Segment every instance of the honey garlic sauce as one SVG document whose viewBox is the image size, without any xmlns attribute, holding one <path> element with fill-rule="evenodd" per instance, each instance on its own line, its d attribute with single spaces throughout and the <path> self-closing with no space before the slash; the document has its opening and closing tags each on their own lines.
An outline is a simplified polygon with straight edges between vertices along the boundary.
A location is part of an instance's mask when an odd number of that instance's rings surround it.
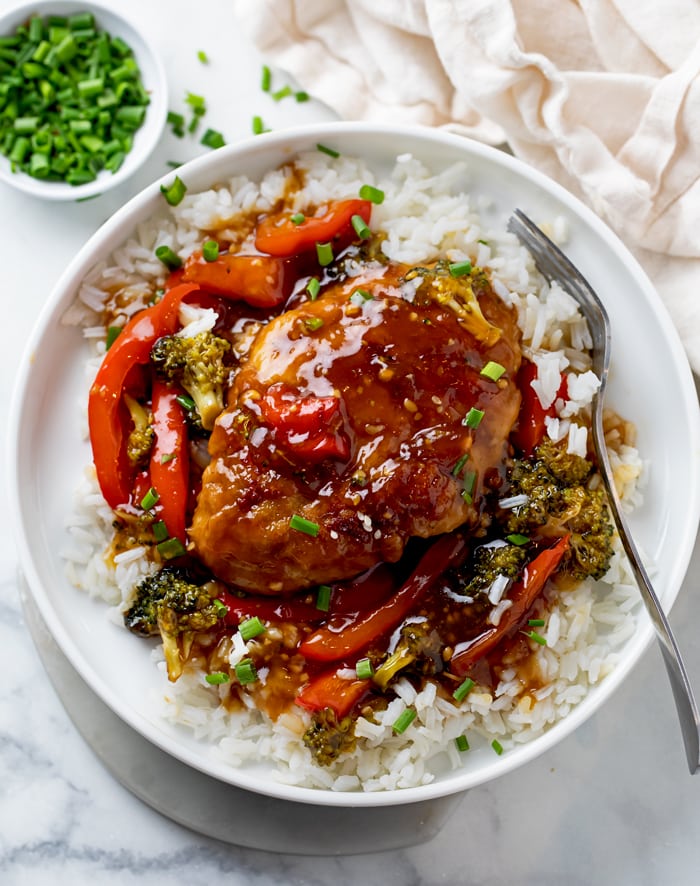
<svg viewBox="0 0 700 886">
<path fill-rule="evenodd" d="M 217 576 L 242 588 L 264 593 L 283 593 L 356 575 L 380 561 L 397 562 L 410 536 L 429 537 L 478 521 L 478 503 L 489 469 L 502 465 L 507 438 L 518 413 L 520 397 L 514 380 L 520 360 L 519 339 L 514 314 L 489 290 L 480 293 L 481 312 L 502 331 L 496 343 L 486 347 L 461 325 L 458 314 L 434 300 L 416 297 L 402 285 L 407 267 L 390 265 L 368 269 L 363 275 L 328 286 L 316 301 L 307 301 L 271 320 L 257 335 L 231 389 L 228 408 L 218 420 L 209 444 L 212 461 L 205 473 L 191 532 L 197 553 Z M 282 438 L 277 428 L 266 419 L 260 404 L 274 386 L 280 386 L 301 404 L 311 398 L 335 398 L 342 423 L 338 431 L 347 442 L 347 457 L 315 460 L 302 456 L 303 434 Z M 299 515 L 319 529 L 314 536 L 289 530 L 292 515 Z M 499 382 L 480 376 L 480 369 L 491 359 L 507 370 Z M 477 430 L 466 427 L 462 421 L 472 406 L 485 413 Z M 474 503 L 461 495 L 468 481 Z M 456 465 L 467 454 L 468 467 Z"/>
</svg>

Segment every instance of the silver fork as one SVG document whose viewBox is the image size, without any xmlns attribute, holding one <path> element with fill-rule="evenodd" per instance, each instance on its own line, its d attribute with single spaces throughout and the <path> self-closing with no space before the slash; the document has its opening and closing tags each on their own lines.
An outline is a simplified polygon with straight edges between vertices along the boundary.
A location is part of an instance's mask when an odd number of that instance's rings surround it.
<svg viewBox="0 0 700 886">
<path fill-rule="evenodd" d="M 602 418 L 604 397 L 610 362 L 611 338 L 609 318 L 601 300 L 583 276 L 564 254 L 522 211 L 516 209 L 508 224 L 508 228 L 530 252 L 539 271 L 550 281 L 556 280 L 578 302 L 588 324 L 593 343 L 592 356 L 592 368 L 600 380 L 600 386 L 592 401 L 592 438 L 601 476 L 607 493 L 610 509 L 645 604 L 656 632 L 671 684 L 681 727 L 689 769 L 692 775 L 700 768 L 700 719 L 697 706 L 682 658 L 668 621 L 635 545 L 612 478 L 612 471 L 605 444 Z"/>
</svg>

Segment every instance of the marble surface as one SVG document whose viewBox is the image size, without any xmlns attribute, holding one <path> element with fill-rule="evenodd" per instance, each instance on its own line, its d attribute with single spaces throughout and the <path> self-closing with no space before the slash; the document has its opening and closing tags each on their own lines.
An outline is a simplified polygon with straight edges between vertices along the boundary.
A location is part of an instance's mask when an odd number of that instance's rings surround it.
<svg viewBox="0 0 700 886">
<path fill-rule="evenodd" d="M 348 828 L 346 853 L 325 857 L 273 853 L 234 846 L 189 830 L 145 804 L 119 783 L 81 735 L 58 697 L 33 641 L 22 605 L 10 516 L 3 509 L 0 521 L 0 883 L 12 886 L 43 884 L 211 884 L 225 877 L 228 884 L 398 884 L 507 883 L 570 884 L 696 884 L 700 867 L 700 777 L 688 776 L 669 686 L 658 650 L 652 646 L 610 704 L 551 752 L 500 780 L 472 790 L 443 810 L 444 824 L 432 838 L 407 848 L 356 855 L 359 831 Z M 209 100 L 208 124 L 223 131 L 230 142 L 249 133 L 251 116 L 259 113 L 271 128 L 333 116 L 313 103 L 274 102 L 259 89 L 261 59 L 243 37 L 225 0 L 211 0 L 195 16 L 190 0 L 158 0 L 144 5 L 132 0 L 115 0 L 109 5 L 130 15 L 157 44 L 168 70 L 172 108 L 181 111 L 185 90 L 203 93 Z M 195 141 L 179 141 L 167 132 L 147 165 L 119 191 L 82 204 L 48 205 L 0 186 L 0 220 L 3 236 L 0 277 L 7 335 L 0 350 L 0 397 L 7 404 L 25 339 L 53 283 L 79 246 L 125 199 L 166 170 L 166 161 L 187 159 L 202 150 Z M 700 545 L 696 547 L 688 575 L 670 619 L 686 657 L 692 682 L 700 692 Z M 196 50 L 205 49 L 212 60 L 206 68 L 196 60 Z M 0 445 L 6 462 L 7 440 L 4 426 Z"/>
</svg>

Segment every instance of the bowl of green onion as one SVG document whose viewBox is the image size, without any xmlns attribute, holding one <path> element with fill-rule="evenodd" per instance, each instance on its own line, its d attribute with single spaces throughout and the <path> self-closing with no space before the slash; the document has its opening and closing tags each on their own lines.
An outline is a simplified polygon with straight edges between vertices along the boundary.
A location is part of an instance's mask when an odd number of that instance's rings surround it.
<svg viewBox="0 0 700 886">
<path fill-rule="evenodd" d="M 125 19 L 98 4 L 63 0 L 39 0 L 16 7 L 0 15 L 0 180 L 27 193 L 50 200 L 76 200 L 98 195 L 123 181 L 138 168 L 153 150 L 164 128 L 167 114 L 167 83 L 160 59 L 141 33 Z"/>
</svg>

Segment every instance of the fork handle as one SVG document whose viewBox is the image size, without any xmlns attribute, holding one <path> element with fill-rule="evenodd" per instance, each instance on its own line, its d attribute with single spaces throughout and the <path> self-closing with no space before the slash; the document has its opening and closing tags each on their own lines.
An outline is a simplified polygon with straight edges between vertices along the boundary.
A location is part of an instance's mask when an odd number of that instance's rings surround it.
<svg viewBox="0 0 700 886">
<path fill-rule="evenodd" d="M 608 497 L 609 505 L 621 540 L 657 636 L 670 681 L 679 718 L 690 773 L 695 774 L 700 767 L 700 717 L 692 689 L 682 658 L 666 616 L 643 563 L 639 552 L 632 538 L 628 523 L 622 509 L 620 500 L 612 478 L 612 470 L 605 445 L 601 414 L 602 410 L 596 409 L 594 403 L 593 420 L 596 425 L 593 435 L 597 458 L 602 469 L 601 474 Z M 601 396 L 601 391 L 595 396 Z"/>
</svg>

